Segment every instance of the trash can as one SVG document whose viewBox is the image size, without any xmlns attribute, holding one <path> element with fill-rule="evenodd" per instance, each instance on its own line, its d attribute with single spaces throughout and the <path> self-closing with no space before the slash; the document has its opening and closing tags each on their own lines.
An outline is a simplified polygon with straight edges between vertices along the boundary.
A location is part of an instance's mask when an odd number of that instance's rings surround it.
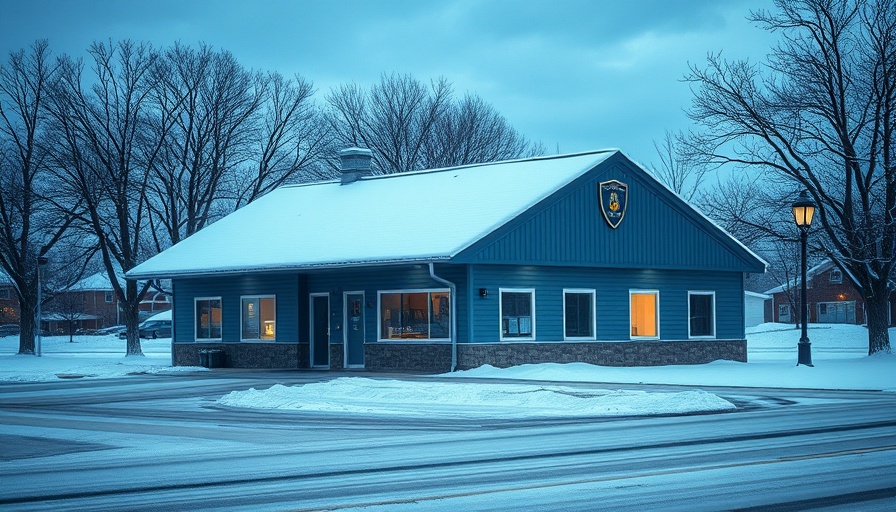
<svg viewBox="0 0 896 512">
<path fill-rule="evenodd" d="M 224 351 L 216 349 L 207 350 L 208 354 L 208 368 L 220 368 L 224 367 Z"/>
<path fill-rule="evenodd" d="M 209 367 L 209 350 L 205 349 L 201 349 L 199 352 L 199 366 L 207 368 Z"/>
</svg>

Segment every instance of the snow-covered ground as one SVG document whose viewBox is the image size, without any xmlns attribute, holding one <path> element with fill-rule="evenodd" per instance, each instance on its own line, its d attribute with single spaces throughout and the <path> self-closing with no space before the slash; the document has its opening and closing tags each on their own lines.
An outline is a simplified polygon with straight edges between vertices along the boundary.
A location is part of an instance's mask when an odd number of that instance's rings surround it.
<svg viewBox="0 0 896 512">
<path fill-rule="evenodd" d="M 692 390 L 665 393 L 613 390 L 613 385 L 634 384 L 661 384 L 711 386 L 880 390 L 896 392 L 896 354 L 867 355 L 867 332 L 864 327 L 848 325 L 810 325 L 809 333 L 815 367 L 796 366 L 796 344 L 801 333 L 790 325 L 764 324 L 748 330 L 748 363 L 720 361 L 702 365 L 622 368 L 596 366 L 582 363 L 526 365 L 504 369 L 485 367 L 443 375 L 453 381 L 421 382 L 354 377 L 292 387 L 277 385 L 265 390 L 234 391 L 218 400 L 226 406 L 397 415 L 456 415 L 461 407 L 469 417 L 522 417 L 654 414 L 733 409 L 733 405 L 714 394 Z M 142 340 L 145 357 L 123 357 L 125 342 L 114 336 L 76 336 L 71 344 L 66 337 L 44 337 L 42 357 L 15 355 L 18 339 L 14 336 L 0 339 L 0 381 L 43 381 L 64 378 L 113 378 L 142 373 L 208 371 L 199 367 L 170 367 L 170 340 Z M 469 378 L 516 380 L 520 383 L 486 385 L 470 382 Z M 556 382 L 595 383 L 595 388 L 562 386 Z M 896 329 L 890 329 L 890 339 L 896 341 Z M 554 381 L 551 385 L 525 381 Z"/>
<path fill-rule="evenodd" d="M 144 356 L 123 357 L 126 351 L 126 342 L 115 335 L 76 335 L 70 340 L 69 336 L 46 336 L 41 339 L 42 357 L 27 355 L 17 355 L 19 340 L 17 336 L 0 337 L 0 381 L 49 381 L 61 378 L 114 378 L 135 374 L 192 371 L 203 371 L 205 368 L 171 367 L 171 339 L 141 340 Z"/>
</svg>

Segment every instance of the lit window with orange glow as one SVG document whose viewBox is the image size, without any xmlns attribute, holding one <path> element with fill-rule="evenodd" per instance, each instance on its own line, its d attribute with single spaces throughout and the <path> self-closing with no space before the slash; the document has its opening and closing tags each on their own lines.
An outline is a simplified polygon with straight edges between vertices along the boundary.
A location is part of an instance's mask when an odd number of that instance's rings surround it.
<svg viewBox="0 0 896 512">
<path fill-rule="evenodd" d="M 658 338 L 659 295 L 659 291 L 630 291 L 630 330 L 632 338 Z"/>
<path fill-rule="evenodd" d="M 276 337 L 276 300 L 275 296 L 245 296 L 241 298 L 241 340 L 246 341 L 257 340 L 274 341 Z"/>
</svg>

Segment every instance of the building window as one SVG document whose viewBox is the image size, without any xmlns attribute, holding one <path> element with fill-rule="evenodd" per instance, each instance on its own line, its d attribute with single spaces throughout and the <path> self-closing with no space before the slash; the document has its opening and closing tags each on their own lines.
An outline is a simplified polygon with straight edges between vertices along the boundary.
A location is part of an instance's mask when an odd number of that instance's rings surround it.
<svg viewBox="0 0 896 512">
<path fill-rule="evenodd" d="M 779 320 L 783 321 L 788 320 L 789 322 L 790 312 L 790 306 L 786 304 L 778 304 L 778 312 Z"/>
<path fill-rule="evenodd" d="M 425 340 L 444 340 L 450 338 L 450 292 L 446 290 L 426 290 L 422 291 L 391 291 L 379 293 L 379 331 L 381 340 L 400 340 L 404 339 Z"/>
<path fill-rule="evenodd" d="M 220 340 L 222 337 L 222 301 L 220 297 L 210 297 L 208 298 L 199 298 L 195 299 L 195 327 L 196 331 L 195 336 L 195 340 Z"/>
<path fill-rule="evenodd" d="M 501 340 L 510 339 L 534 339 L 535 325 L 535 315 L 534 290 L 499 289 L 499 307 L 501 314 Z"/>
<path fill-rule="evenodd" d="M 564 335 L 565 339 L 595 339 L 595 290 L 564 290 Z"/>
<path fill-rule="evenodd" d="M 275 339 L 276 327 L 276 301 L 275 296 L 243 296 L 241 299 L 241 340 L 258 340 L 271 341 Z"/>
<path fill-rule="evenodd" d="M 114 292 L 110 291 L 106 291 L 105 294 L 105 299 L 104 299 L 106 303 L 112 303 L 114 298 Z"/>
<path fill-rule="evenodd" d="M 710 338 L 715 336 L 715 292 L 688 292 L 689 304 L 689 337 L 693 338 L 698 337 Z"/>
<path fill-rule="evenodd" d="M 659 291 L 630 291 L 630 326 L 631 338 L 659 338 L 659 333 L 658 329 L 659 321 Z"/>
<path fill-rule="evenodd" d="M 842 283 L 842 272 L 838 269 L 834 269 L 830 271 L 829 278 L 831 283 Z"/>
<path fill-rule="evenodd" d="M 9 288 L 0 288 L 0 300 L 9 300 L 11 297 L 11 292 Z"/>
</svg>

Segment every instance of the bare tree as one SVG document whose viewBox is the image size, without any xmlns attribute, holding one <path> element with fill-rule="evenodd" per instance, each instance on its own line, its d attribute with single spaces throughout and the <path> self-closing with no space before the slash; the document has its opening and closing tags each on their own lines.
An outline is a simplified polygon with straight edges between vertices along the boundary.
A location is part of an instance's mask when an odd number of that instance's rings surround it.
<svg viewBox="0 0 896 512">
<path fill-rule="evenodd" d="M 87 300 L 86 292 L 76 286 L 85 276 L 96 249 L 95 245 L 81 244 L 82 238 L 93 238 L 82 236 L 79 229 L 72 229 L 69 236 L 57 243 L 49 255 L 48 267 L 43 282 L 42 311 L 60 321 L 65 322 L 69 336 L 69 342 L 73 342 L 74 327 L 85 319 Z"/>
<path fill-rule="evenodd" d="M 723 228 L 749 247 L 755 247 L 778 240 L 795 230 L 790 212 L 781 208 L 782 202 L 786 202 L 791 190 L 784 191 L 778 184 L 771 183 L 761 175 L 753 176 L 743 173 L 721 180 L 701 191 L 693 201 L 702 212 L 719 223 Z"/>
<path fill-rule="evenodd" d="M 85 300 L 84 294 L 70 291 L 59 291 L 43 306 L 43 310 L 47 314 L 65 323 L 66 329 L 69 336 L 69 343 L 74 343 L 73 337 L 76 325 L 84 318 Z"/>
<path fill-rule="evenodd" d="M 127 355 L 143 355 L 137 330 L 139 299 L 147 287 L 129 279 L 123 287 L 116 276 L 119 270 L 127 272 L 144 258 L 142 238 L 146 222 L 148 183 L 172 121 L 157 104 L 153 93 L 162 77 L 168 75 L 158 54 L 149 45 L 123 41 L 116 44 L 95 43 L 88 49 L 94 66 L 89 89 L 84 85 L 83 64 L 68 57 L 60 59 L 59 72 L 53 84 L 50 105 L 56 142 L 53 161 L 58 187 L 83 202 L 86 212 L 79 217 L 95 236 L 99 254 L 117 296 L 127 330 Z"/>
<path fill-rule="evenodd" d="M 896 0 L 775 0 L 777 12 L 758 11 L 750 17 L 763 28 L 780 33 L 782 40 L 773 50 L 765 70 L 744 61 L 727 62 L 718 55 L 710 55 L 706 70 L 693 66 L 688 77 L 696 91 L 689 115 L 708 130 L 693 139 L 691 149 L 701 152 L 713 165 L 735 164 L 769 171 L 775 180 L 808 191 L 819 206 L 818 220 L 823 236 L 815 236 L 815 245 L 851 279 L 865 301 L 870 353 L 891 351 L 887 329 L 887 310 L 896 264 L 896 111 Z M 781 209 L 789 209 L 789 202 L 779 202 Z"/>
<path fill-rule="evenodd" d="M 544 153 L 543 146 L 529 141 L 511 126 L 506 119 L 480 97 L 468 94 L 458 103 L 451 102 L 442 115 L 438 118 L 430 135 L 424 143 L 424 156 L 423 165 L 428 168 L 435 168 L 511 159 L 538 155 Z"/>
<path fill-rule="evenodd" d="M 22 50 L 10 53 L 7 63 L 0 68 L 0 268 L 12 279 L 20 307 L 20 335 L 18 353 L 23 354 L 35 354 L 35 319 L 38 299 L 37 258 L 44 257 L 64 233 L 71 219 L 54 210 L 52 202 L 47 199 L 53 188 L 48 179 L 46 151 L 40 140 L 44 133 L 46 122 L 45 105 L 48 85 L 55 73 L 47 41 L 41 40 L 34 43 L 28 51 Z"/>
<path fill-rule="evenodd" d="M 444 77 L 430 83 L 429 87 L 408 75 L 385 75 L 367 93 L 357 84 L 344 85 L 332 91 L 327 98 L 332 108 L 330 119 L 337 141 L 344 146 L 352 145 L 366 147 L 373 151 L 375 169 L 385 174 L 403 172 L 425 168 L 424 146 L 436 123 L 448 107 L 451 95 L 451 87 Z"/>
<path fill-rule="evenodd" d="M 168 72 L 157 80 L 151 94 L 155 95 L 160 117 L 174 123 L 160 147 L 160 154 L 153 161 L 148 204 L 151 226 L 162 228 L 149 231 L 152 236 L 167 235 L 167 239 L 154 238 L 156 252 L 198 231 L 208 223 L 230 211 L 222 204 L 221 189 L 228 175 L 248 159 L 248 149 L 254 137 L 254 121 L 263 101 L 263 86 L 260 76 L 244 69 L 229 52 L 217 52 L 204 44 L 197 50 L 177 43 L 163 56 Z"/>
<path fill-rule="evenodd" d="M 431 82 L 429 86 L 407 75 L 384 75 L 368 92 L 355 84 L 344 85 L 332 91 L 327 98 L 331 107 L 330 119 L 337 142 L 343 146 L 353 145 L 367 147 L 373 151 L 375 170 L 384 174 L 525 157 L 544 153 L 543 145 L 529 141 L 518 132 L 489 104 L 477 96 L 469 94 L 457 103 L 453 98 L 451 86 L 444 77 Z"/>
<path fill-rule="evenodd" d="M 333 135 L 330 125 L 323 113 L 312 101 L 314 90 L 312 84 L 298 75 L 292 80 L 275 73 L 266 76 L 263 101 L 248 164 L 243 172 L 235 173 L 233 183 L 234 208 L 237 208 L 262 196 L 268 192 L 286 183 L 304 182 L 330 178 L 333 174 L 325 160 L 334 154 Z"/>
<path fill-rule="evenodd" d="M 771 243 L 771 251 L 765 251 L 773 269 L 772 275 L 774 279 L 782 288 L 792 312 L 791 319 L 795 326 L 800 327 L 801 317 L 800 299 L 799 295 L 801 284 L 800 267 L 799 269 L 800 257 L 797 240 L 776 240 Z"/>
<path fill-rule="evenodd" d="M 693 200 L 697 195 L 708 171 L 709 167 L 706 162 L 700 160 L 700 155 L 691 154 L 680 150 L 687 144 L 679 144 L 679 140 L 685 139 L 684 133 L 676 135 L 666 130 L 662 143 L 653 142 L 660 161 L 660 166 L 651 166 L 651 170 L 657 178 L 682 198 L 689 202 Z"/>
</svg>

